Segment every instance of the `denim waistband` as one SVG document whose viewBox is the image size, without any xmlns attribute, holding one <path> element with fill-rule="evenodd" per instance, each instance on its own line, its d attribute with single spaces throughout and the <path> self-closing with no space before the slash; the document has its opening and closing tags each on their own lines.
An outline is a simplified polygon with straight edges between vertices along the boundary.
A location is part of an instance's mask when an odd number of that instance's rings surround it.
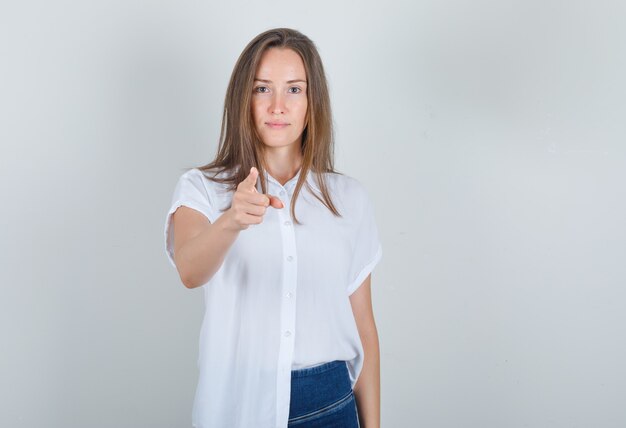
<svg viewBox="0 0 626 428">
<path fill-rule="evenodd" d="M 296 370 L 291 370 L 291 377 L 301 377 L 308 376 L 321 373 L 330 370 L 334 369 L 339 368 L 346 365 L 346 361 L 342 360 L 337 360 L 325 363 L 312 367 L 304 368 Z"/>
</svg>

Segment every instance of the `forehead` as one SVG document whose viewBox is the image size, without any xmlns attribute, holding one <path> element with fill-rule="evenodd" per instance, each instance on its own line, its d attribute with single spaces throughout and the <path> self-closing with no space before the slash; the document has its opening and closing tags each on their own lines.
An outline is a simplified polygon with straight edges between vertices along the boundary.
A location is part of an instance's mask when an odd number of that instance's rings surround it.
<svg viewBox="0 0 626 428">
<path fill-rule="evenodd" d="M 255 77 L 263 79 L 276 80 L 289 80 L 298 78 L 305 79 L 306 75 L 304 64 L 300 55 L 291 49 L 287 48 L 270 48 L 264 52 L 258 65 L 257 72 Z"/>
</svg>

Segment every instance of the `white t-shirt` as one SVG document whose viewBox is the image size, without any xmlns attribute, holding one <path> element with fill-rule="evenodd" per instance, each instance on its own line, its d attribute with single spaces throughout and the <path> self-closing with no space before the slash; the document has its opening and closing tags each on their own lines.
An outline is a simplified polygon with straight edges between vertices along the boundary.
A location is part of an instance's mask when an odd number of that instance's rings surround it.
<svg viewBox="0 0 626 428">
<path fill-rule="evenodd" d="M 286 428 L 289 415 L 291 371 L 335 360 L 346 360 L 353 388 L 363 365 L 363 349 L 348 296 L 358 288 L 383 256 L 371 201 L 364 186 L 353 177 L 332 173 L 325 173 L 328 188 L 335 206 L 344 217 L 336 217 L 303 186 L 295 206 L 297 218 L 303 224 L 295 225 L 290 217 L 291 200 L 300 172 L 283 186 L 266 172 L 269 193 L 280 198 L 285 206 L 281 210 L 268 206 L 262 222 L 240 232 L 216 274 L 204 286 L 205 311 L 200 333 L 198 366 L 199 375 L 192 415 L 193 426 L 199 428 Z M 165 225 L 165 248 L 170 262 L 174 267 L 172 215 L 181 204 L 196 210 L 213 222 L 222 214 L 218 209 L 230 205 L 233 192 L 226 192 L 226 185 L 213 182 L 197 169 L 192 169 L 181 175 L 175 189 Z M 307 180 L 320 195 L 314 172 L 308 172 Z M 256 188 L 261 193 L 260 178 Z"/>
</svg>

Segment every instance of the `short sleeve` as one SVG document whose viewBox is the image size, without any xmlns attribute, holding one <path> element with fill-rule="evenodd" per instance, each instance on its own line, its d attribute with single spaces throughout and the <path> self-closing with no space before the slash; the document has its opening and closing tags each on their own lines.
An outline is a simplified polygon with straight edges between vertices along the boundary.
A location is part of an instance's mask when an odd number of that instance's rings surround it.
<svg viewBox="0 0 626 428">
<path fill-rule="evenodd" d="M 350 282 L 347 288 L 348 296 L 357 290 L 365 279 L 373 270 L 382 257 L 382 248 L 379 237 L 373 205 L 366 191 L 362 188 L 362 200 L 360 206 L 359 219 L 354 230 L 352 259 L 350 265 Z"/>
<path fill-rule="evenodd" d="M 197 169 L 192 169 L 183 174 L 179 179 L 175 187 L 170 208 L 166 217 L 164 234 L 166 254 L 171 264 L 176 267 L 174 259 L 174 231 L 172 221 L 173 215 L 177 208 L 183 205 L 196 210 L 206 216 L 212 224 L 215 218 L 211 199 L 208 191 L 205 185 L 205 180 L 201 171 Z"/>
</svg>

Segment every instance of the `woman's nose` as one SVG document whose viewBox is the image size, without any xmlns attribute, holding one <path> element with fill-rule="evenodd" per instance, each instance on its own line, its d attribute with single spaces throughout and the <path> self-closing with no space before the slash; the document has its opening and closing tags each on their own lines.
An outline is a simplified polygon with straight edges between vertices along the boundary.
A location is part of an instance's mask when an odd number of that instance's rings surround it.
<svg viewBox="0 0 626 428">
<path fill-rule="evenodd" d="M 270 109 L 271 113 L 279 114 L 284 112 L 285 108 L 284 101 L 283 97 L 280 95 L 274 95 L 272 98 L 271 104 L 270 105 Z"/>
</svg>

